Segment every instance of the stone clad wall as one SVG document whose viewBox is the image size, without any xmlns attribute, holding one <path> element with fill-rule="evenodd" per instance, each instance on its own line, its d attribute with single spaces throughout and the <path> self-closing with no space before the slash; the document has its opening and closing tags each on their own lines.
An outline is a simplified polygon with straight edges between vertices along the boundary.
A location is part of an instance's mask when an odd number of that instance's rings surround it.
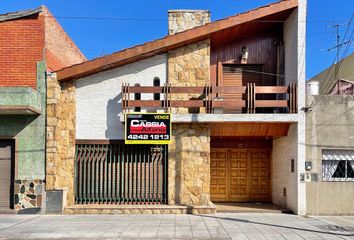
<svg viewBox="0 0 354 240">
<path fill-rule="evenodd" d="M 210 201 L 210 129 L 208 124 L 173 124 L 172 131 L 172 142 L 169 147 L 169 161 L 168 182 L 169 188 L 168 195 L 169 205 L 204 206 L 213 205 Z M 168 82 L 173 86 L 204 86 L 210 83 L 210 40 L 208 39 L 173 50 L 168 52 Z M 203 25 L 210 21 L 210 13 L 205 11 L 177 10 L 175 11 L 169 11 L 169 34 L 173 34 L 198 26 Z M 181 100 L 203 97 L 195 94 L 175 94 L 171 96 L 173 100 Z M 205 112 L 205 109 L 192 109 L 181 108 L 172 110 L 173 113 L 186 113 Z"/>
<path fill-rule="evenodd" d="M 210 12 L 207 10 L 169 10 L 168 13 L 168 17 L 169 35 L 173 35 L 173 34 L 187 30 L 198 26 L 205 25 L 205 24 L 210 22 Z"/>
<path fill-rule="evenodd" d="M 210 41 L 209 39 L 185 46 L 168 52 L 168 82 L 173 86 L 204 86 L 210 83 Z M 210 12 L 205 10 L 170 10 L 168 13 L 168 18 L 169 36 L 195 27 L 204 25 L 210 22 Z M 199 98 L 202 96 L 194 94 L 172 94 L 172 100 L 177 100 Z M 187 113 L 205 112 L 205 109 L 190 109 L 181 108 L 172 110 L 175 113 Z"/>
<path fill-rule="evenodd" d="M 173 86 L 204 86 L 210 83 L 210 40 L 205 40 L 200 42 L 182 47 L 175 50 L 169 51 L 168 56 L 168 82 Z M 192 94 L 174 94 L 172 96 L 173 100 L 189 99 L 196 98 L 200 97 L 200 95 Z M 188 109 L 173 109 L 174 113 L 187 113 Z M 194 111 L 190 108 L 189 112 Z M 201 112 L 205 111 L 201 108 Z"/>
<path fill-rule="evenodd" d="M 75 83 L 71 81 L 60 84 L 57 82 L 55 73 L 54 75 L 48 77 L 47 84 L 47 150 L 46 183 L 46 190 L 60 190 L 62 189 L 67 191 L 66 202 L 68 206 L 74 204 L 74 170 L 75 142 L 76 96 Z"/>
<path fill-rule="evenodd" d="M 168 52 L 168 81 L 174 86 L 203 86 L 210 82 L 210 40 L 206 40 L 173 50 Z"/>
<path fill-rule="evenodd" d="M 43 180 L 21 180 L 17 179 L 19 180 L 15 180 L 14 189 L 15 187 L 14 193 L 15 191 L 14 200 L 14 208 L 15 210 L 19 210 L 19 213 L 38 213 L 41 209 L 45 194 L 44 195 L 43 186 L 44 188 Z"/>
<path fill-rule="evenodd" d="M 210 198 L 210 129 L 208 125 L 186 124 L 173 124 L 172 142 L 169 147 L 168 193 L 169 205 L 181 205 L 194 206 L 203 205 L 201 206 L 211 205 Z"/>
</svg>

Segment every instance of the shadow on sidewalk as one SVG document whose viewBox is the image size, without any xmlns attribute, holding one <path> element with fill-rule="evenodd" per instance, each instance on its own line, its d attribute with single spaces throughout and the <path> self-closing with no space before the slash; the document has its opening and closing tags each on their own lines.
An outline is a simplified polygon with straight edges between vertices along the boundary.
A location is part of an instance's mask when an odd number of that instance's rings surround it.
<svg viewBox="0 0 354 240">
<path fill-rule="evenodd" d="M 236 218 L 224 217 L 220 217 L 209 215 L 198 215 L 196 216 L 205 217 L 219 219 L 231 221 L 235 221 L 245 223 L 250 223 L 267 226 L 296 230 L 309 232 L 325 234 L 340 236 L 350 237 L 354 236 L 354 233 L 344 234 L 346 233 L 339 233 L 324 231 L 316 230 L 312 230 L 303 228 L 286 226 L 274 224 L 260 222 L 252 221 L 244 219 Z M 337 226 L 332 225 L 335 227 L 339 227 L 337 228 L 342 229 L 345 231 L 349 231 L 350 230 L 345 230 L 344 228 Z M 314 226 L 313 224 L 313 226 L 318 228 L 318 226 Z"/>
</svg>

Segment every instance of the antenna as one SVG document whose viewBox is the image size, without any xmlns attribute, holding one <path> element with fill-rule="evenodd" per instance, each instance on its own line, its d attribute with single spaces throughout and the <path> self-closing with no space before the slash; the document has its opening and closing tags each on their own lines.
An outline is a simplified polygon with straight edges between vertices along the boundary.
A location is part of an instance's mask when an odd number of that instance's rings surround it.
<svg viewBox="0 0 354 240">
<path fill-rule="evenodd" d="M 336 35 L 337 45 L 327 49 L 327 51 L 331 51 L 335 49 L 337 50 L 335 63 L 335 67 L 334 74 L 335 72 L 334 78 L 336 82 L 338 79 L 338 63 L 340 59 L 340 49 L 341 47 L 346 45 L 351 42 L 349 41 L 351 40 L 343 41 L 344 42 L 340 43 L 340 36 L 339 29 L 340 27 L 348 25 L 350 23 L 346 23 L 344 24 L 336 24 L 331 26 L 333 29 L 334 27 L 336 31 Z M 336 85 L 338 85 L 338 89 L 337 90 L 339 94 L 339 84 Z"/>
</svg>

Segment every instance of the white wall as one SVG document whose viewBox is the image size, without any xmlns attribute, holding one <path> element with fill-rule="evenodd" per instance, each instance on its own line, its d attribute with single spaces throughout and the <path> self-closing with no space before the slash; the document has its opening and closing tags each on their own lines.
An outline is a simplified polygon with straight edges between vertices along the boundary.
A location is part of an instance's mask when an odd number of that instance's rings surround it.
<svg viewBox="0 0 354 240">
<path fill-rule="evenodd" d="M 121 106 L 121 86 L 123 82 L 129 83 L 131 85 L 138 83 L 142 86 L 152 86 L 154 77 L 160 77 L 161 85 L 166 82 L 167 56 L 163 54 L 117 68 L 76 80 L 76 97 L 77 101 L 76 109 L 77 113 L 76 124 L 76 139 L 124 139 L 124 125 L 120 122 Z M 142 95 L 142 99 L 153 99 L 153 94 Z"/>
<path fill-rule="evenodd" d="M 305 152 L 305 113 L 301 110 L 305 105 L 305 64 L 306 42 L 306 27 L 307 5 L 307 0 L 298 0 L 298 9 L 291 14 L 284 25 L 285 64 L 285 80 L 286 84 L 293 82 L 297 82 L 298 90 L 298 112 L 297 137 L 298 141 L 297 148 L 297 177 L 293 183 L 297 189 L 297 196 L 295 197 L 296 205 L 295 213 L 302 215 L 306 214 L 306 187 L 305 183 L 301 183 L 299 178 L 300 174 L 304 172 L 304 164 L 306 159 Z"/>
<path fill-rule="evenodd" d="M 306 68 L 305 64 L 306 44 L 306 8 L 307 0 L 299 0 L 299 5 L 298 9 L 293 12 L 288 18 L 284 24 L 284 37 L 283 35 L 285 50 L 285 83 L 288 84 L 292 82 L 298 84 L 298 97 L 299 107 L 303 107 L 305 104 L 305 72 Z"/>
<path fill-rule="evenodd" d="M 297 147 L 298 143 L 297 132 L 297 124 L 293 123 L 289 128 L 288 135 L 283 137 L 277 138 L 273 140 L 272 161 L 272 202 L 277 205 L 281 206 L 282 208 L 286 208 L 295 212 L 297 211 L 297 189 L 296 185 L 297 179 L 297 171 L 296 167 L 297 157 Z M 291 173 L 291 161 L 293 158 L 295 161 L 295 171 Z M 284 196 L 283 191 L 284 188 L 286 188 L 286 196 Z"/>
</svg>

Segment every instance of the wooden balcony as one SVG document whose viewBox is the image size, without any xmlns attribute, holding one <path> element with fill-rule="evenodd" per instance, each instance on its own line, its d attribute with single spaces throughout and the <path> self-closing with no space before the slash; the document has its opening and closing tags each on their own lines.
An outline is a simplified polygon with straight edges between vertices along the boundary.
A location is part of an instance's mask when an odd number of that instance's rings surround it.
<svg viewBox="0 0 354 240">
<path fill-rule="evenodd" d="M 214 113 L 220 113 L 220 108 L 222 113 L 229 113 L 235 111 L 241 113 L 247 113 L 251 114 L 258 113 L 258 109 L 270 109 L 278 113 L 297 113 L 297 88 L 296 84 L 292 83 L 287 86 L 256 86 L 254 83 L 250 83 L 245 86 L 238 86 L 232 87 L 206 85 L 202 87 L 190 87 L 172 86 L 168 84 L 164 86 L 155 87 L 151 86 L 133 86 L 123 83 L 122 88 L 122 113 L 133 112 L 135 108 L 162 109 L 169 113 L 174 108 L 198 109 L 205 108 L 205 113 L 213 114 Z M 160 94 L 161 100 L 152 100 L 154 94 Z M 140 93 L 142 100 L 137 100 L 131 96 L 135 96 Z M 150 95 L 151 100 L 144 98 L 146 94 Z M 179 98 L 181 94 L 187 96 L 183 99 Z"/>
</svg>

